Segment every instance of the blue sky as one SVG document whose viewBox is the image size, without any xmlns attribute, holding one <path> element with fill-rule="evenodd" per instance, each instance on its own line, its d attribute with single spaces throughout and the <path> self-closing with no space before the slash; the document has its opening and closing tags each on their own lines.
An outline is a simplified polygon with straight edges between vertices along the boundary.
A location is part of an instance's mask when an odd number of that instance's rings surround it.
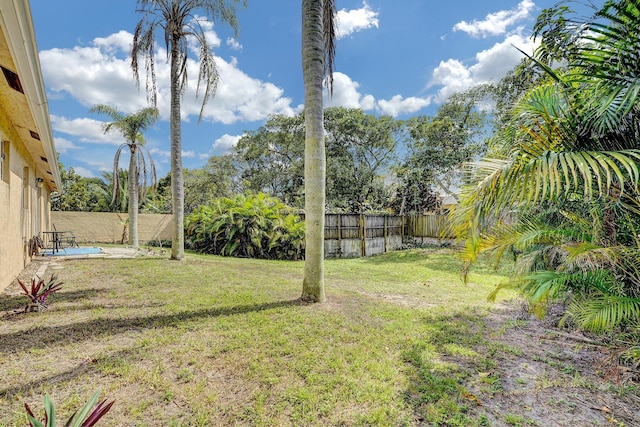
<svg viewBox="0 0 640 427">
<path fill-rule="evenodd" d="M 480 83 L 498 80 L 519 61 L 521 55 L 513 46 L 532 52 L 531 28 L 538 13 L 556 0 L 462 0 L 446 1 L 424 0 L 337 0 L 339 36 L 337 48 L 333 98 L 325 100 L 328 106 L 360 107 L 368 113 L 390 115 L 399 119 L 432 114 L 445 96 Z M 147 106 L 143 75 L 139 92 L 128 62 L 132 33 L 141 16 L 135 12 L 136 1 L 119 0 L 91 0 L 91 6 L 84 0 L 30 0 L 56 147 L 65 168 L 73 167 L 81 176 L 98 176 L 111 169 L 116 148 L 124 141 L 118 134 L 103 134 L 101 126 L 106 117 L 88 113 L 91 106 L 100 103 L 109 104 L 128 114 Z M 245 131 L 257 129 L 270 114 L 296 114 L 304 103 L 301 64 L 301 0 L 249 0 L 247 8 L 238 12 L 241 28 L 237 40 L 227 26 L 208 25 L 208 37 L 214 48 L 221 79 L 216 95 L 207 105 L 202 122 L 197 124 L 202 99 L 195 96 L 197 70 L 195 62 L 190 63 L 190 83 L 183 99 L 183 163 L 186 168 L 202 168 L 209 156 L 227 153 Z M 169 130 L 168 65 L 163 52 L 159 52 L 157 63 L 160 121 L 144 135 L 161 177 L 169 172 Z"/>
</svg>

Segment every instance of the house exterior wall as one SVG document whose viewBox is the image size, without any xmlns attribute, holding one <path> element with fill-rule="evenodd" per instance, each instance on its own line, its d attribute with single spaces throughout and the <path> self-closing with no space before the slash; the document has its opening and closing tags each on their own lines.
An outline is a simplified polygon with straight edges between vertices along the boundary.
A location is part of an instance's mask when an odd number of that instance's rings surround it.
<svg viewBox="0 0 640 427">
<path fill-rule="evenodd" d="M 4 123 L 0 123 L 0 140 L 4 143 L 5 157 L 2 161 L 2 176 L 0 180 L 0 222 L 2 226 L 0 234 L 0 290 L 7 286 L 22 270 L 31 260 L 29 252 L 29 241 L 32 237 L 41 235 L 41 231 L 47 229 L 50 221 L 49 211 L 50 207 L 50 195 L 45 186 L 38 187 L 37 178 L 42 178 L 39 174 L 33 160 L 19 143 L 12 141 Z"/>
</svg>

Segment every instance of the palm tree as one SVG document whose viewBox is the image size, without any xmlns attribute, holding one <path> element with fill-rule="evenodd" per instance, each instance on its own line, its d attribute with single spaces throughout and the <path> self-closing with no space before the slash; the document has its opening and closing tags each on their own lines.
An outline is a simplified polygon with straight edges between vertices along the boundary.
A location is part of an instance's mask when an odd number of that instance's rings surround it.
<svg viewBox="0 0 640 427">
<path fill-rule="evenodd" d="M 335 0 L 302 0 L 302 57 L 305 97 L 305 221 L 306 229 L 305 238 L 306 242 L 302 300 L 313 302 L 326 302 L 324 287 L 324 235 L 326 164 L 324 136 L 322 87 L 324 78 L 327 77 L 328 86 L 332 92 L 332 76 L 335 51 L 335 28 L 334 24 L 335 10 Z"/>
<path fill-rule="evenodd" d="M 200 115 L 201 119 L 207 101 L 215 92 L 219 80 L 214 56 L 207 41 L 205 32 L 198 21 L 203 17 L 213 20 L 221 20 L 229 24 L 237 34 L 238 23 L 234 8 L 240 0 L 138 0 L 138 11 L 144 15 L 137 25 L 134 34 L 131 61 L 132 69 L 137 80 L 139 76 L 139 57 L 144 55 L 147 74 L 147 93 L 153 105 L 156 105 L 157 97 L 155 66 L 155 31 L 161 31 L 170 64 L 170 128 L 171 150 L 171 184 L 173 220 L 171 259 L 178 260 L 184 259 L 184 192 L 182 166 L 181 129 L 181 96 L 184 92 L 187 82 L 187 63 L 188 53 L 192 39 L 198 45 L 200 66 L 198 76 L 198 91 L 204 82 L 204 95 Z"/>
<path fill-rule="evenodd" d="M 515 248 L 520 254 L 518 261 L 522 273 L 512 285 L 523 291 L 536 305 L 560 291 L 573 290 L 575 299 L 568 312 L 583 327 L 594 330 L 610 329 L 626 322 L 640 322 L 640 272 L 637 267 L 640 256 L 640 245 L 637 238 L 640 190 L 640 109 L 638 102 L 640 83 L 637 73 L 640 42 L 640 1 L 610 1 L 588 21 L 568 26 L 567 10 L 561 6 L 553 13 L 542 14 L 536 28 L 543 36 L 543 47 L 532 60 L 546 70 L 552 79 L 531 89 L 515 106 L 511 132 L 503 134 L 506 150 L 475 165 L 476 182 L 468 191 L 461 209 L 455 215 L 460 235 L 466 237 L 466 254 L 471 261 L 479 251 L 492 250 L 500 257 L 507 248 Z M 557 58 L 556 54 L 563 54 L 565 69 L 554 72 L 546 62 Z M 624 231 L 629 237 L 624 240 L 618 239 L 617 231 Z M 507 212 L 518 212 L 514 224 Z M 547 20 L 547 27 L 540 20 Z"/>
<path fill-rule="evenodd" d="M 154 124 L 158 117 L 158 110 L 154 107 L 147 107 L 130 115 L 126 115 L 120 112 L 114 107 L 102 104 L 92 107 L 91 112 L 109 115 L 113 122 L 104 124 L 103 129 L 106 134 L 112 130 L 119 133 L 125 138 L 126 142 L 120 145 L 114 157 L 112 204 L 120 199 L 121 187 L 121 180 L 117 178 L 121 151 L 126 147 L 130 150 L 130 156 L 128 178 L 128 187 L 129 238 L 129 244 L 134 248 L 138 248 L 138 215 L 139 197 L 144 198 L 150 173 L 150 185 L 154 186 L 156 182 L 155 166 L 150 153 L 144 146 L 144 140 L 142 132 Z M 149 161 L 150 169 L 148 172 L 146 157 Z"/>
</svg>

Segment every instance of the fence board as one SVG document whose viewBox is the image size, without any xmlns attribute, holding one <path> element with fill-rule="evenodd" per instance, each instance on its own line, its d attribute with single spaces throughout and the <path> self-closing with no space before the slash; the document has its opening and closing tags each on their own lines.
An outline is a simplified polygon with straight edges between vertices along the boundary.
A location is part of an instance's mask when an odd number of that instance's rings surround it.
<svg viewBox="0 0 640 427">
<path fill-rule="evenodd" d="M 407 217 L 395 215 L 328 214 L 327 213 L 325 222 L 325 253 L 327 257 L 359 257 L 382 253 L 396 249 L 401 246 L 405 237 L 414 237 L 422 240 L 426 238 L 437 239 L 450 237 L 443 232 L 447 230 L 447 216 L 431 214 Z"/>
</svg>

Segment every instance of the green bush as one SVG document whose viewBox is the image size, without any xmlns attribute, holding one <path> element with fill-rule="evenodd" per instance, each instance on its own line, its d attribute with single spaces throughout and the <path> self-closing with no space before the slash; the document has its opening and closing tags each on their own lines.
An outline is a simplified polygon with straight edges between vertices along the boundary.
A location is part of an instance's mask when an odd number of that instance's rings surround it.
<svg viewBox="0 0 640 427">
<path fill-rule="evenodd" d="M 283 203 L 279 199 L 260 193 L 240 195 L 229 198 L 216 199 L 211 205 L 201 206 L 185 219 L 185 242 L 190 249 L 203 253 L 228 256 L 275 259 L 297 260 L 303 258 L 304 250 L 304 224 L 294 210 Z"/>
</svg>

